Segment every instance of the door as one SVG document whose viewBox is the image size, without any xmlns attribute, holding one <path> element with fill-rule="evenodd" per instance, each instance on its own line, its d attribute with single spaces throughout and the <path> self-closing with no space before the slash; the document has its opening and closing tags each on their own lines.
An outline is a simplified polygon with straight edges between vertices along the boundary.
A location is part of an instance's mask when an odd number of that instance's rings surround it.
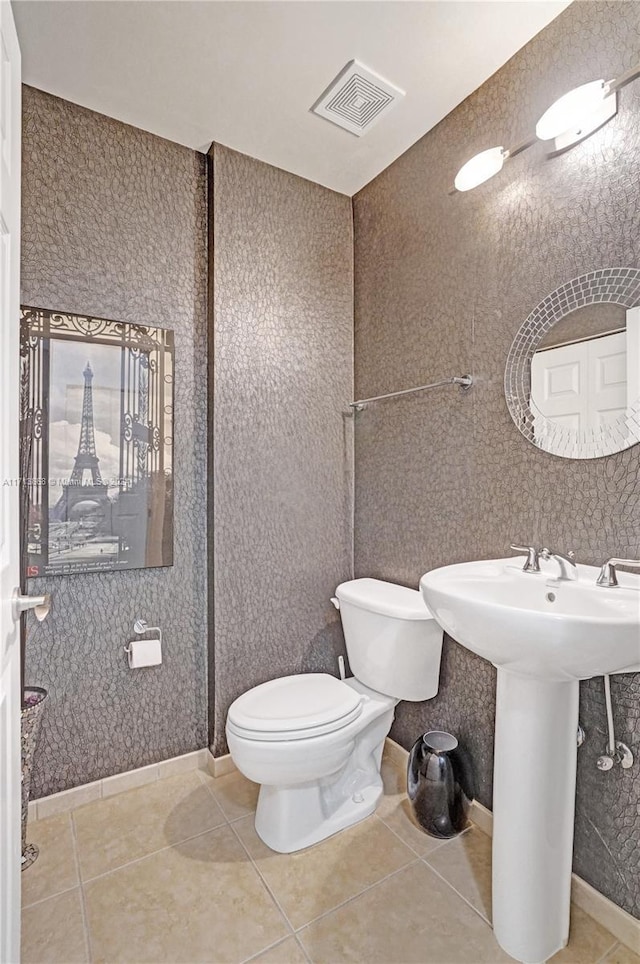
<svg viewBox="0 0 640 964">
<path fill-rule="evenodd" d="M 615 421 L 627 411 L 627 332 L 620 332 L 536 352 L 533 356 L 531 370 L 531 392 L 537 411 L 555 424 L 584 433 Z M 544 419 L 538 419 L 536 423 L 541 434 L 547 429 Z"/>
<path fill-rule="evenodd" d="M 627 356 L 627 405 L 631 411 L 637 413 L 636 420 L 636 442 L 638 438 L 638 430 L 640 426 L 640 378 L 640 308 L 636 307 L 628 310 L 626 314 Z"/>
<path fill-rule="evenodd" d="M 21 106 L 20 55 L 11 8 L 8 0 L 0 0 L 0 963 L 7 964 L 19 961 L 20 939 L 20 779 L 20 659 L 19 622 L 13 611 L 12 596 L 20 581 L 19 565 L 18 412 L 19 366 L 20 161 Z"/>
<path fill-rule="evenodd" d="M 579 431 L 585 427 L 587 420 L 588 393 L 586 389 L 588 378 L 587 342 L 581 342 L 536 352 L 533 357 L 531 368 L 531 395 L 538 412 L 558 425 Z"/>
<path fill-rule="evenodd" d="M 590 426 L 599 428 L 615 422 L 626 413 L 628 399 L 627 372 L 627 331 L 595 339 L 589 343 L 589 356 L 590 376 L 589 380 L 590 396 L 589 400 Z"/>
</svg>

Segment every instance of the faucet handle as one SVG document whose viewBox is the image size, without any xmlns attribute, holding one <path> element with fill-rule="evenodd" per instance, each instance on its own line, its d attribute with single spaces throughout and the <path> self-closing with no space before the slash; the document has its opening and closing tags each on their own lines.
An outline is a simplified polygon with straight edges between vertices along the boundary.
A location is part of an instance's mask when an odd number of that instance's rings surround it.
<svg viewBox="0 0 640 964">
<path fill-rule="evenodd" d="M 598 586 L 613 588 L 619 585 L 616 572 L 616 566 L 620 565 L 632 568 L 640 569 L 640 560 L 633 560 L 616 558 L 612 558 L 603 564 L 596 582 Z"/>
<path fill-rule="evenodd" d="M 539 559 L 540 551 L 534 547 L 530 546 L 521 546 L 512 544 L 510 548 L 519 552 L 523 552 L 527 554 L 527 559 L 523 567 L 523 572 L 540 572 Z"/>
</svg>

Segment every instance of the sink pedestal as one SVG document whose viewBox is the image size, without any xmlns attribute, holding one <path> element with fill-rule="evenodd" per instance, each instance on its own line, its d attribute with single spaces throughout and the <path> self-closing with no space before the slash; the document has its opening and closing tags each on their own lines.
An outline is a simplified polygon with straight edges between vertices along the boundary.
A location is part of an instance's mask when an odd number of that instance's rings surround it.
<svg viewBox="0 0 640 964">
<path fill-rule="evenodd" d="M 640 628 L 640 576 L 620 572 L 620 587 L 598 586 L 599 569 L 578 564 L 572 579 L 558 578 L 557 566 L 535 573 L 522 571 L 526 558 L 465 562 L 425 572 L 419 583 L 428 607 L 444 630 L 473 653 L 490 661 L 498 670 L 495 743 L 493 871 L 493 921 L 496 938 L 507 953 L 524 964 L 541 964 L 566 944 L 568 937 L 576 777 L 579 680 L 607 674 L 640 671 L 638 644 Z"/>
<path fill-rule="evenodd" d="M 542 964 L 568 942 L 575 801 L 579 686 L 577 681 L 550 681 L 514 674 L 498 667 L 493 799 L 494 803 L 493 838 L 493 928 L 499 944 L 511 956 L 525 964 Z"/>
</svg>

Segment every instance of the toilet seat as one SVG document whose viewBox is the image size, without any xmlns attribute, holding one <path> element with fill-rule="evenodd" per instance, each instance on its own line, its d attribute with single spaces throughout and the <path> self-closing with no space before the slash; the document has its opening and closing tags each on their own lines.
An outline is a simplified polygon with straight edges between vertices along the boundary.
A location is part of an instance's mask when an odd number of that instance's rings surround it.
<svg viewBox="0 0 640 964">
<path fill-rule="evenodd" d="M 349 686 L 329 674 L 320 673 L 289 676 L 262 683 L 243 694 L 233 703 L 228 712 L 227 725 L 231 732 L 246 739 L 267 741 L 302 740 L 333 732 L 351 723 L 361 714 L 364 697 Z"/>
</svg>

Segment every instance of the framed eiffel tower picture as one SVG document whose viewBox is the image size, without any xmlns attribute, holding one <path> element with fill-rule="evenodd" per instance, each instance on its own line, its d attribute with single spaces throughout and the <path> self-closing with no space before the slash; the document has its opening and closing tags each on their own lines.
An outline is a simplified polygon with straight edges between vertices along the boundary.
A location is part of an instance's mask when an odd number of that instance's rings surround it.
<svg viewBox="0 0 640 964">
<path fill-rule="evenodd" d="M 26 578 L 173 565 L 173 425 L 174 347 L 173 331 L 23 305 L 21 312 L 21 378 L 20 409 L 22 561 Z"/>
</svg>

